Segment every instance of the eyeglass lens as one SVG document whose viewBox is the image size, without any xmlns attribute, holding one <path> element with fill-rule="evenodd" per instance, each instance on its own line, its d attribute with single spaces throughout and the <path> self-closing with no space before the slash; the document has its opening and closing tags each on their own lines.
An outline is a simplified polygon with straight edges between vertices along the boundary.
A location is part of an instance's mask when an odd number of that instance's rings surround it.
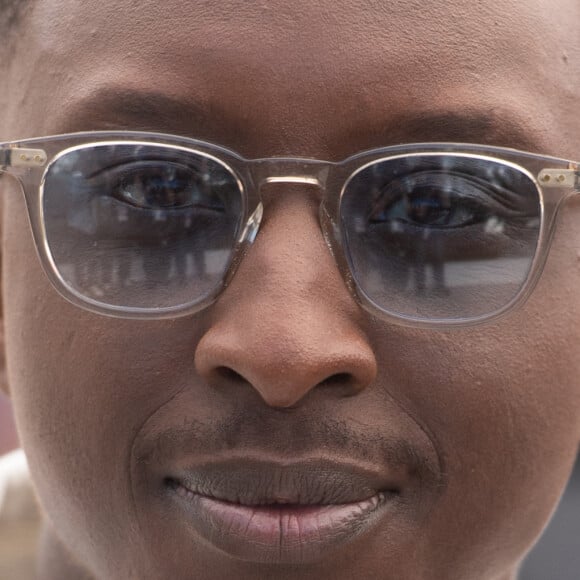
<svg viewBox="0 0 580 580">
<path fill-rule="evenodd" d="M 235 177 L 228 168 L 212 158 L 188 150 L 152 144 L 125 143 L 121 144 L 95 144 L 70 150 L 57 158 L 47 170 L 42 193 L 42 207 L 47 241 L 55 266 L 66 285 L 82 296 L 110 306 L 153 309 L 199 302 L 220 284 L 229 265 L 240 226 L 243 209 L 242 193 Z"/>
<path fill-rule="evenodd" d="M 423 320 L 476 318 L 500 310 L 514 299 L 527 279 L 537 247 L 541 223 L 541 206 L 538 188 L 529 175 L 516 167 L 490 158 L 435 153 L 404 156 L 379 161 L 364 168 L 353 176 L 344 190 L 341 206 L 341 217 L 344 240 L 353 275 L 362 292 L 379 308 L 392 314 Z"/>
</svg>

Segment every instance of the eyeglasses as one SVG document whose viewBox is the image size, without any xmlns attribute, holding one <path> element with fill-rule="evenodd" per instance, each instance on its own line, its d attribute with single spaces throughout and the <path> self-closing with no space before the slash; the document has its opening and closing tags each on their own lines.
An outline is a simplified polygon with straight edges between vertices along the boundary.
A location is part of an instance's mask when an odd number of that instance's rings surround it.
<svg viewBox="0 0 580 580">
<path fill-rule="evenodd" d="M 523 302 L 531 292 L 545 262 L 557 211 L 562 201 L 579 190 L 579 163 L 496 147 L 445 143 L 404 145 L 368 151 L 336 163 L 296 158 L 245 159 L 219 146 L 177 136 L 132 132 L 91 132 L 0 144 L 0 171 L 18 178 L 26 199 L 32 229 L 40 259 L 53 286 L 72 303 L 96 313 L 126 318 L 168 318 L 192 314 L 211 304 L 229 283 L 246 249 L 257 236 L 263 213 L 260 191 L 267 183 L 293 183 L 315 185 L 323 191 L 320 213 L 321 228 L 346 283 L 356 300 L 374 315 L 395 323 L 424 327 L 466 326 L 495 318 Z"/>
</svg>

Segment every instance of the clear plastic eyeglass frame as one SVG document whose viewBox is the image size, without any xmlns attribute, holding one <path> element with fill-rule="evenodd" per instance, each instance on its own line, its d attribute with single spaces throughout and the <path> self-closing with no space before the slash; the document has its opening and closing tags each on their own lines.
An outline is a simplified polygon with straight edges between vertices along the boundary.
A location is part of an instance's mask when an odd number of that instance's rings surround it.
<svg viewBox="0 0 580 580">
<path fill-rule="evenodd" d="M 174 318 L 193 314 L 213 303 L 231 280 L 241 260 L 258 233 L 263 213 L 260 191 L 267 184 L 284 183 L 302 184 L 319 188 L 322 192 L 320 211 L 321 230 L 346 284 L 355 300 L 372 315 L 391 323 L 424 328 L 447 328 L 469 326 L 496 319 L 525 301 L 538 281 L 548 253 L 558 210 L 566 198 L 579 192 L 580 182 L 579 163 L 505 148 L 469 144 L 447 143 L 429 143 L 395 146 L 362 152 L 337 163 L 305 158 L 268 158 L 248 160 L 225 148 L 185 137 L 153 133 L 119 131 L 78 133 L 0 143 L 0 175 L 6 174 L 18 180 L 25 199 L 36 248 L 46 274 L 57 291 L 66 299 L 77 306 L 99 314 L 123 318 L 148 319 Z M 481 161 L 490 160 L 524 173 L 536 186 L 540 205 L 540 226 L 534 256 L 526 279 L 519 291 L 508 303 L 491 312 L 473 317 L 425 319 L 421 317 L 404 316 L 379 306 L 360 287 L 352 273 L 353 269 L 341 220 L 341 203 L 346 186 L 357 173 L 380 160 L 447 154 Z M 161 146 L 167 149 L 204 157 L 220 164 L 234 176 L 240 189 L 242 213 L 231 258 L 220 283 L 207 294 L 188 303 L 159 308 L 137 308 L 106 304 L 78 292 L 63 279 L 55 263 L 47 239 L 43 213 L 43 187 L 47 172 L 59 157 L 72 150 L 105 144 L 112 145 L 136 144 Z"/>
</svg>

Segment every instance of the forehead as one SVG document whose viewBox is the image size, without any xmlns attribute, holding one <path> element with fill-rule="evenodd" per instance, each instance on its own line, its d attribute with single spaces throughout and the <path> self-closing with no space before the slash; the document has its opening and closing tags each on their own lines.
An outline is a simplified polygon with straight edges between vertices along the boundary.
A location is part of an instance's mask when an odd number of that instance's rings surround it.
<svg viewBox="0 0 580 580">
<path fill-rule="evenodd" d="M 502 1 L 474 3 L 466 0 L 439 2 L 411 2 L 404 0 L 381 2 L 310 1 L 284 2 L 225 1 L 111 2 L 101 0 L 84 2 L 39 0 L 31 22 L 31 39 L 49 65 L 36 73 L 36 84 L 51 84 L 46 132 L 117 126 L 184 132 L 199 138 L 221 139 L 224 144 L 247 150 L 241 153 L 262 154 L 245 141 L 260 142 L 269 154 L 325 152 L 331 156 L 351 153 L 364 134 L 368 147 L 405 140 L 427 140 L 430 131 L 451 130 L 438 139 L 475 141 L 490 140 L 513 146 L 502 133 L 528 133 L 531 148 L 545 148 L 554 126 L 554 104 L 576 89 L 570 77 L 570 61 L 578 47 L 568 39 L 578 36 L 569 24 L 580 12 L 572 0 L 559 2 L 563 9 L 555 15 L 553 5 L 537 0 Z M 457 135 L 447 120 L 466 110 L 475 123 L 463 123 L 464 130 L 497 133 L 489 139 Z M 162 126 L 135 127 L 153 119 Z M 403 124 L 412 134 L 400 134 Z"/>
</svg>

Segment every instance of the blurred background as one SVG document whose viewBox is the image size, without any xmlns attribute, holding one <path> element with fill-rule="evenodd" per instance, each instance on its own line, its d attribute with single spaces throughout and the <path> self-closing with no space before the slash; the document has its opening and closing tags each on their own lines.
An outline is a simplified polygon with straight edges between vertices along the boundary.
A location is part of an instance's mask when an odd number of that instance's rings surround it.
<svg viewBox="0 0 580 580">
<path fill-rule="evenodd" d="M 563 499 L 555 515 L 546 532 L 538 544 L 525 561 L 519 580 L 577 580 L 580 576 L 580 462 L 578 462 Z M 14 424 L 8 399 L 0 393 L 0 456 L 18 446 Z"/>
</svg>

